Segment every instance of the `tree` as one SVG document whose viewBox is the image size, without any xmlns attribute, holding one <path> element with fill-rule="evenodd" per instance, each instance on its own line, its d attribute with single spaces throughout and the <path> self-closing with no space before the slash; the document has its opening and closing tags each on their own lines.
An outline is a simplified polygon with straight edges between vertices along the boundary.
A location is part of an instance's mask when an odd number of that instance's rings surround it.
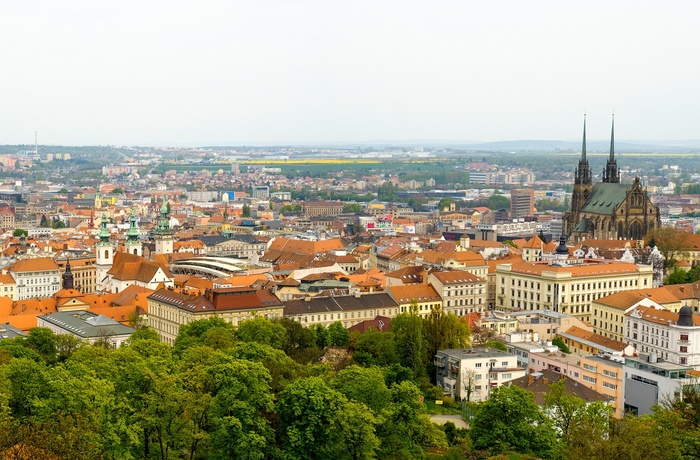
<svg viewBox="0 0 700 460">
<path fill-rule="evenodd" d="M 13 233 L 14 238 L 15 237 L 28 236 L 28 231 L 20 228 L 16 228 Z"/>
<path fill-rule="evenodd" d="M 51 223 L 47 218 L 45 214 L 42 214 L 42 216 L 40 222 L 40 227 L 46 228 L 51 227 Z"/>
<path fill-rule="evenodd" d="M 668 275 L 664 281 L 664 284 L 670 285 L 677 284 L 683 284 L 689 282 L 688 278 L 689 272 L 682 268 L 678 266 L 674 266 L 673 271 Z"/>
<path fill-rule="evenodd" d="M 329 346 L 331 342 L 329 332 L 327 328 L 322 324 L 315 324 L 310 327 L 313 333 L 315 340 L 316 346 L 322 349 L 324 349 Z"/>
<path fill-rule="evenodd" d="M 353 351 L 353 360 L 359 364 L 368 366 L 370 365 L 387 366 L 398 363 L 397 348 L 394 339 L 394 335 L 391 331 L 387 332 L 381 332 L 372 329 L 363 333 L 352 340 L 351 347 Z"/>
<path fill-rule="evenodd" d="M 477 411 L 472 421 L 470 435 L 475 449 L 489 450 L 493 453 L 499 453 L 511 450 L 547 459 L 554 458 L 558 447 L 556 433 L 549 418 L 545 416 L 534 400 L 534 394 L 515 386 L 502 386 L 494 389 L 489 399 L 482 404 Z"/>
<path fill-rule="evenodd" d="M 28 346 L 38 352 L 47 363 L 54 363 L 57 358 L 57 336 L 52 330 L 44 327 L 37 327 L 29 330 L 29 333 L 26 339 L 26 342 Z"/>
<path fill-rule="evenodd" d="M 247 218 L 251 217 L 251 209 L 249 205 L 248 204 L 244 204 L 242 208 L 242 212 L 241 216 L 245 218 Z"/>
<path fill-rule="evenodd" d="M 476 390 L 476 378 L 477 372 L 473 369 L 467 369 L 462 378 L 462 387 L 463 391 L 466 396 L 465 398 L 467 402 L 471 402 L 471 397 L 472 393 Z"/>
<path fill-rule="evenodd" d="M 438 206 L 438 210 L 441 211 L 449 211 L 451 207 L 455 203 L 453 199 L 449 197 L 444 197 L 439 201 Z"/>
<path fill-rule="evenodd" d="M 570 354 L 570 351 L 568 347 L 560 337 L 557 337 L 552 340 L 552 344 L 558 347 L 560 351 L 564 352 L 562 353 Z"/>
<path fill-rule="evenodd" d="M 51 227 L 54 229 L 61 229 L 66 227 L 65 223 L 62 221 L 58 219 L 56 219 L 52 221 Z"/>
<path fill-rule="evenodd" d="M 414 299 L 411 303 L 409 310 L 396 316 L 392 321 L 392 331 L 395 338 L 396 350 L 400 364 L 412 370 L 416 376 L 425 375 L 425 366 L 427 359 L 428 344 L 424 334 L 423 321 L 417 314 L 417 303 Z"/>
<path fill-rule="evenodd" d="M 340 321 L 336 321 L 328 327 L 328 330 L 331 346 L 348 347 L 350 336 L 349 331 L 344 327 Z"/>
<path fill-rule="evenodd" d="M 680 259 L 686 257 L 688 252 L 692 246 L 688 234 L 670 226 L 663 226 L 648 233 L 645 237 L 645 241 L 654 241 L 656 246 L 664 257 L 664 268 L 669 269 Z"/>
<path fill-rule="evenodd" d="M 195 321 L 180 326 L 178 334 L 173 345 L 173 353 L 180 354 L 189 347 L 202 345 L 206 342 L 213 344 L 220 348 L 233 344 L 235 340 L 235 329 L 231 324 L 218 317 L 215 316 L 210 318 Z"/>
<path fill-rule="evenodd" d="M 424 321 L 424 327 L 428 345 L 427 356 L 429 360 L 435 355 L 438 350 L 443 349 L 465 348 L 468 345 L 470 336 L 470 331 L 466 322 L 461 318 L 451 313 L 445 314 L 440 305 L 431 310 L 430 314 Z"/>
<path fill-rule="evenodd" d="M 380 441 L 376 434 L 376 426 L 380 423 L 380 419 L 373 414 L 364 404 L 351 401 L 347 401 L 337 410 L 331 420 L 329 429 L 331 441 L 328 445 L 328 458 L 358 460 L 376 458 L 375 453 L 380 445 Z"/>
<path fill-rule="evenodd" d="M 347 400 L 342 394 L 328 387 L 324 380 L 319 377 L 309 377 L 292 383 L 280 393 L 277 409 L 280 421 L 281 435 L 285 449 L 289 457 L 295 459 L 324 459 L 330 443 L 330 426 L 335 418 L 336 412 L 346 405 Z"/>
<path fill-rule="evenodd" d="M 507 352 L 508 350 L 505 344 L 504 343 L 497 340 L 490 340 L 485 343 L 486 348 L 487 347 L 493 348 L 500 351 Z"/>
<path fill-rule="evenodd" d="M 379 415 L 391 404 L 391 391 L 387 388 L 382 371 L 376 367 L 364 368 L 354 365 L 345 368 L 339 372 L 333 382 L 333 386 L 350 400 L 365 404 L 374 414 Z"/>
<path fill-rule="evenodd" d="M 268 345 L 274 348 L 281 349 L 284 347 L 287 336 L 285 328 L 278 322 L 274 322 L 265 317 L 259 316 L 251 319 L 243 321 L 239 326 L 236 332 L 236 337 L 245 342 L 256 342 Z"/>
<path fill-rule="evenodd" d="M 345 203 L 343 206 L 343 213 L 346 214 L 357 214 L 363 212 L 362 205 L 361 205 L 357 203 Z"/>
</svg>

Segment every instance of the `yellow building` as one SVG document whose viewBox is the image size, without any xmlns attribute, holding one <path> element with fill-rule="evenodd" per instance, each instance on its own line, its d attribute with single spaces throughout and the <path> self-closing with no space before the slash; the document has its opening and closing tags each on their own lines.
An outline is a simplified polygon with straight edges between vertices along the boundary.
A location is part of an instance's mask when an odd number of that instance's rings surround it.
<svg viewBox="0 0 700 460">
<path fill-rule="evenodd" d="M 417 284 L 397 285 L 387 287 L 386 291 L 399 306 L 399 312 L 405 312 L 409 311 L 411 304 L 415 302 L 418 308 L 417 312 L 419 316 L 427 317 L 435 307 L 442 307 L 443 300 L 435 289 L 430 284 Z"/>
<path fill-rule="evenodd" d="M 592 301 L 619 291 L 636 289 L 651 288 L 652 284 L 653 270 L 651 266 L 639 265 L 623 262 L 587 259 L 571 264 L 560 262 L 515 262 L 496 265 L 496 308 L 508 311 L 537 310 L 546 309 L 574 316 L 583 321 L 591 321 L 593 317 Z"/>
<path fill-rule="evenodd" d="M 681 301 L 663 287 L 654 289 L 636 290 L 616 293 L 597 299 L 593 304 L 592 324 L 596 333 L 620 341 L 625 340 L 624 327 L 624 319 L 626 314 L 638 306 L 643 306 L 667 310 L 677 313 L 682 306 Z"/>
</svg>

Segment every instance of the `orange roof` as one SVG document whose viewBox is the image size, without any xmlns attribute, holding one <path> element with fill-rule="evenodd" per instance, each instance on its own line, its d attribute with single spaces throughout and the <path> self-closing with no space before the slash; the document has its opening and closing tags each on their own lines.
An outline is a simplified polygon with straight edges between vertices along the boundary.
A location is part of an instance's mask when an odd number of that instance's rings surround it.
<svg viewBox="0 0 700 460">
<path fill-rule="evenodd" d="M 668 325 L 669 323 L 676 324 L 680 314 L 667 310 L 659 310 L 652 307 L 638 306 L 635 309 L 627 313 L 626 316 L 632 315 L 635 311 L 640 314 L 642 319 L 659 324 Z M 693 318 L 693 322 L 696 326 L 700 326 L 700 316 L 694 315 Z"/>
<path fill-rule="evenodd" d="M 406 304 L 415 299 L 418 303 L 440 301 L 442 300 L 440 296 L 432 286 L 428 284 L 410 284 L 408 285 L 389 286 L 387 289 L 393 298 L 400 304 Z"/>
<path fill-rule="evenodd" d="M 578 265 L 567 265 L 565 266 L 551 265 L 547 262 L 522 262 L 511 264 L 511 272 L 516 273 L 540 276 L 545 272 L 564 273 L 570 272 L 572 277 L 608 276 L 627 273 L 638 273 L 639 269 L 635 264 L 622 262 L 591 262 Z"/>
<path fill-rule="evenodd" d="M 539 249 L 543 247 L 544 246 L 544 242 L 536 235 L 534 235 L 531 239 L 526 242 L 521 248 Z"/>
<path fill-rule="evenodd" d="M 39 271 L 60 270 L 54 259 L 45 257 L 43 258 L 36 258 L 19 260 L 8 269 L 13 272 L 28 272 Z"/>
<path fill-rule="evenodd" d="M 680 300 L 666 289 L 662 287 L 661 288 L 641 289 L 636 290 L 620 291 L 598 299 L 594 301 L 600 304 L 625 310 L 633 306 L 644 299 L 649 299 L 661 305 L 680 303 Z"/>
<path fill-rule="evenodd" d="M 454 271 L 432 272 L 432 275 L 438 279 L 442 284 L 452 284 L 475 283 L 482 283 L 485 281 L 483 279 L 472 274 L 467 271 L 461 270 L 452 270 Z"/>
<path fill-rule="evenodd" d="M 275 250 L 283 252 L 291 252 L 310 255 L 320 253 L 344 249 L 344 243 L 339 239 L 332 239 L 317 241 L 310 241 L 282 238 L 276 238 L 269 247 L 269 250 Z"/>
<path fill-rule="evenodd" d="M 608 338 L 604 336 L 583 329 L 576 326 L 573 326 L 563 333 L 578 339 L 589 341 L 601 347 L 612 349 L 618 351 L 623 351 L 628 345 L 623 342 Z"/>
</svg>

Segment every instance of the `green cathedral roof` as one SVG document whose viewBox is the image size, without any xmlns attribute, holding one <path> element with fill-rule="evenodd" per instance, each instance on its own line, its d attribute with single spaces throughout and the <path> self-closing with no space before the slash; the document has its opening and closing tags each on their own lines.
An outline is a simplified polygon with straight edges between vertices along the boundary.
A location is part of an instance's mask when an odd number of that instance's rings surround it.
<svg viewBox="0 0 700 460">
<path fill-rule="evenodd" d="M 628 189 L 632 186 L 628 184 L 612 183 L 599 183 L 593 186 L 590 198 L 583 207 L 580 212 L 586 212 L 598 214 L 612 214 L 614 208 L 621 204 L 626 199 Z"/>
</svg>

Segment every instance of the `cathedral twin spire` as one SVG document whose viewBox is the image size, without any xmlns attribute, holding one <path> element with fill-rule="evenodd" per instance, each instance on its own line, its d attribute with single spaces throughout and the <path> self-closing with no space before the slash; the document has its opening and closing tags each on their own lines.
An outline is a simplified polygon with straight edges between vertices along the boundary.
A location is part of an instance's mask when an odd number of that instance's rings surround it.
<svg viewBox="0 0 700 460">
<path fill-rule="evenodd" d="M 575 174 L 575 185 L 591 185 L 592 182 L 590 169 L 586 154 L 586 116 L 584 113 L 583 141 L 582 144 L 582 153 Z M 610 149 L 610 154 L 603 172 L 602 182 L 607 183 L 620 183 L 620 175 L 614 153 L 614 115 L 613 115 L 611 136 Z"/>
<path fill-rule="evenodd" d="M 603 174 L 602 182 L 607 183 L 620 183 L 620 174 L 618 171 L 617 164 L 614 153 L 614 115 L 613 113 L 612 124 L 611 136 L 610 149 L 610 154 L 606 164 L 606 167 Z"/>
</svg>

